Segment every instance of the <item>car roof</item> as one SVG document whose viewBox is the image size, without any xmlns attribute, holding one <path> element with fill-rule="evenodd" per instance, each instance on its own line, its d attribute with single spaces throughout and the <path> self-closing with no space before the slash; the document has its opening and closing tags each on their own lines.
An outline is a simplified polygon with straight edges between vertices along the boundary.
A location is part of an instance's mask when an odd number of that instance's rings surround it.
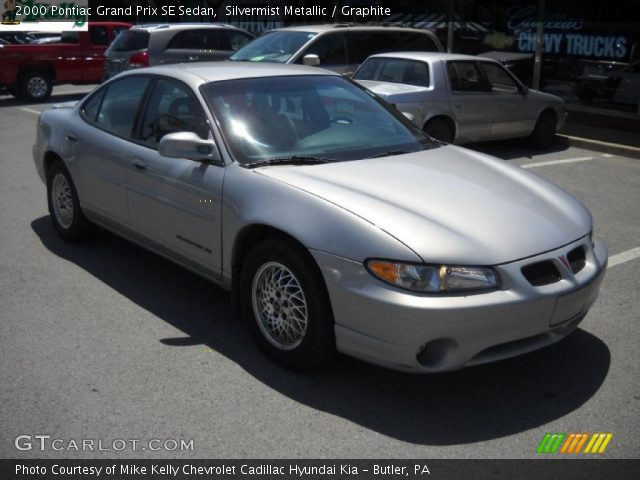
<svg viewBox="0 0 640 480">
<path fill-rule="evenodd" d="M 164 23 L 162 24 L 142 24 L 133 26 L 131 30 L 145 30 L 150 31 L 173 30 L 183 30 L 220 28 L 241 30 L 233 25 L 218 23 L 184 23 L 168 24 Z"/>
<path fill-rule="evenodd" d="M 358 31 L 379 31 L 383 30 L 394 31 L 409 31 L 422 33 L 428 35 L 435 36 L 435 34 L 429 30 L 412 28 L 378 25 L 373 25 L 365 26 L 339 23 L 334 24 L 315 24 L 299 25 L 273 29 L 272 31 L 299 31 L 313 33 L 320 33 L 337 30 Z"/>
<path fill-rule="evenodd" d="M 262 63 L 250 62 L 212 61 L 214 62 L 200 62 L 164 65 L 160 66 L 129 70 L 118 75 L 114 79 L 134 74 L 144 74 L 165 75 L 178 79 L 195 86 L 211 82 L 238 79 L 298 75 L 322 75 L 341 76 L 334 72 L 320 68 L 301 65 L 281 64 L 271 64 L 267 65 Z"/>
<path fill-rule="evenodd" d="M 378 57 L 389 57 L 416 60 L 429 62 L 430 61 L 450 61 L 454 60 L 463 61 L 475 61 L 479 60 L 484 61 L 495 61 L 492 59 L 487 57 L 483 57 L 468 55 L 448 53 L 434 52 L 410 51 L 405 52 L 399 51 L 401 52 L 390 52 L 371 55 L 369 58 Z"/>
</svg>

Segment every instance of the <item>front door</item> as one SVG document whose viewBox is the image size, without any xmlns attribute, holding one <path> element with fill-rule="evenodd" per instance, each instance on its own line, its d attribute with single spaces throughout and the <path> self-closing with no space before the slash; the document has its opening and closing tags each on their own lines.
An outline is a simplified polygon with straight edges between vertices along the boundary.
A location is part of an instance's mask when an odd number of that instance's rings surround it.
<svg viewBox="0 0 640 480">
<path fill-rule="evenodd" d="M 221 166 L 184 159 L 162 157 L 157 150 L 161 138 L 166 134 L 181 131 L 191 131 L 206 139 L 211 135 L 209 124 L 200 103 L 187 85 L 173 79 L 159 78 L 155 83 L 142 119 L 138 135 L 139 142 L 134 153 L 129 159 L 131 166 L 127 178 L 127 199 L 131 226 L 144 236 L 175 254 L 182 260 L 209 273 L 219 274 L 221 266 L 221 233 L 222 187 L 225 168 Z"/>
</svg>

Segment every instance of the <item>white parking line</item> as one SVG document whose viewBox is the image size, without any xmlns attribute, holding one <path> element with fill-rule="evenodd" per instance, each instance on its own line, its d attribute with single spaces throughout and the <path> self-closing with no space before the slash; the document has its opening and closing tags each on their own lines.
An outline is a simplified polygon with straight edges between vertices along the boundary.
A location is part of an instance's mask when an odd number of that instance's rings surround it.
<svg viewBox="0 0 640 480">
<path fill-rule="evenodd" d="M 640 247 L 637 247 L 630 250 L 614 255 L 609 258 L 608 268 L 621 264 L 640 257 Z"/>
<path fill-rule="evenodd" d="M 586 161 L 594 159 L 591 156 L 589 157 L 580 157 L 568 159 L 554 160 L 550 161 L 533 163 L 522 165 L 520 166 L 525 169 L 535 168 L 539 167 L 552 165 L 573 163 Z"/>
<path fill-rule="evenodd" d="M 39 115 L 39 114 L 43 112 L 36 110 L 28 108 L 22 107 L 20 110 L 31 113 Z"/>
</svg>

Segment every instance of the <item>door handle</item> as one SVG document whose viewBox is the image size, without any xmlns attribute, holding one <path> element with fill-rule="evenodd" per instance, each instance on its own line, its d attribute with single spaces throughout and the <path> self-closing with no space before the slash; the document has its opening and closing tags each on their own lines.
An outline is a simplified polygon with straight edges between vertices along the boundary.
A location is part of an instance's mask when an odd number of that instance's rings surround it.
<svg viewBox="0 0 640 480">
<path fill-rule="evenodd" d="M 199 56 L 193 55 L 189 55 L 188 58 L 189 61 L 197 61 L 199 58 Z"/>
<path fill-rule="evenodd" d="M 134 157 L 131 164 L 132 168 L 134 168 L 138 170 L 144 170 L 147 168 L 147 164 L 143 161 L 139 159 L 135 158 Z"/>
<path fill-rule="evenodd" d="M 69 141 L 74 142 L 78 141 L 78 139 L 75 135 L 71 134 L 68 134 L 64 137 Z"/>
</svg>

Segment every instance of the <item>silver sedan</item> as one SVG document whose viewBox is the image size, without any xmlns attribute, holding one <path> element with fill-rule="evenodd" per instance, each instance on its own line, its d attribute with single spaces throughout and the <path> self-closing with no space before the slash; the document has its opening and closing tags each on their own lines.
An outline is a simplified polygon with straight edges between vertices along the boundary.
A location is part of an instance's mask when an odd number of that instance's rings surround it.
<svg viewBox="0 0 640 480">
<path fill-rule="evenodd" d="M 80 102 L 44 112 L 39 118 L 33 155 L 38 173 L 47 186 L 48 206 L 55 229 L 67 241 L 80 241 L 92 232 L 95 223 L 147 248 L 233 292 L 231 297 L 267 355 L 293 369 L 306 369 L 328 362 L 338 351 L 396 369 L 420 372 L 440 372 L 517 355 L 549 345 L 575 330 L 596 298 L 607 261 L 607 248 L 592 236 L 592 217 L 577 199 L 537 176 L 489 156 L 433 141 L 386 102 L 337 74 L 312 67 L 232 63 L 200 64 L 148 68 L 127 72 L 101 85 Z"/>
<path fill-rule="evenodd" d="M 553 142 L 557 130 L 562 127 L 566 119 L 564 102 L 561 98 L 528 88 L 498 62 L 487 58 L 454 54 L 419 52 L 400 52 L 375 55 L 368 58 L 354 74 L 354 79 L 410 116 L 416 125 L 433 137 L 444 142 L 456 144 L 521 137 L 530 137 L 533 145 L 539 148 L 546 148 Z"/>
</svg>

